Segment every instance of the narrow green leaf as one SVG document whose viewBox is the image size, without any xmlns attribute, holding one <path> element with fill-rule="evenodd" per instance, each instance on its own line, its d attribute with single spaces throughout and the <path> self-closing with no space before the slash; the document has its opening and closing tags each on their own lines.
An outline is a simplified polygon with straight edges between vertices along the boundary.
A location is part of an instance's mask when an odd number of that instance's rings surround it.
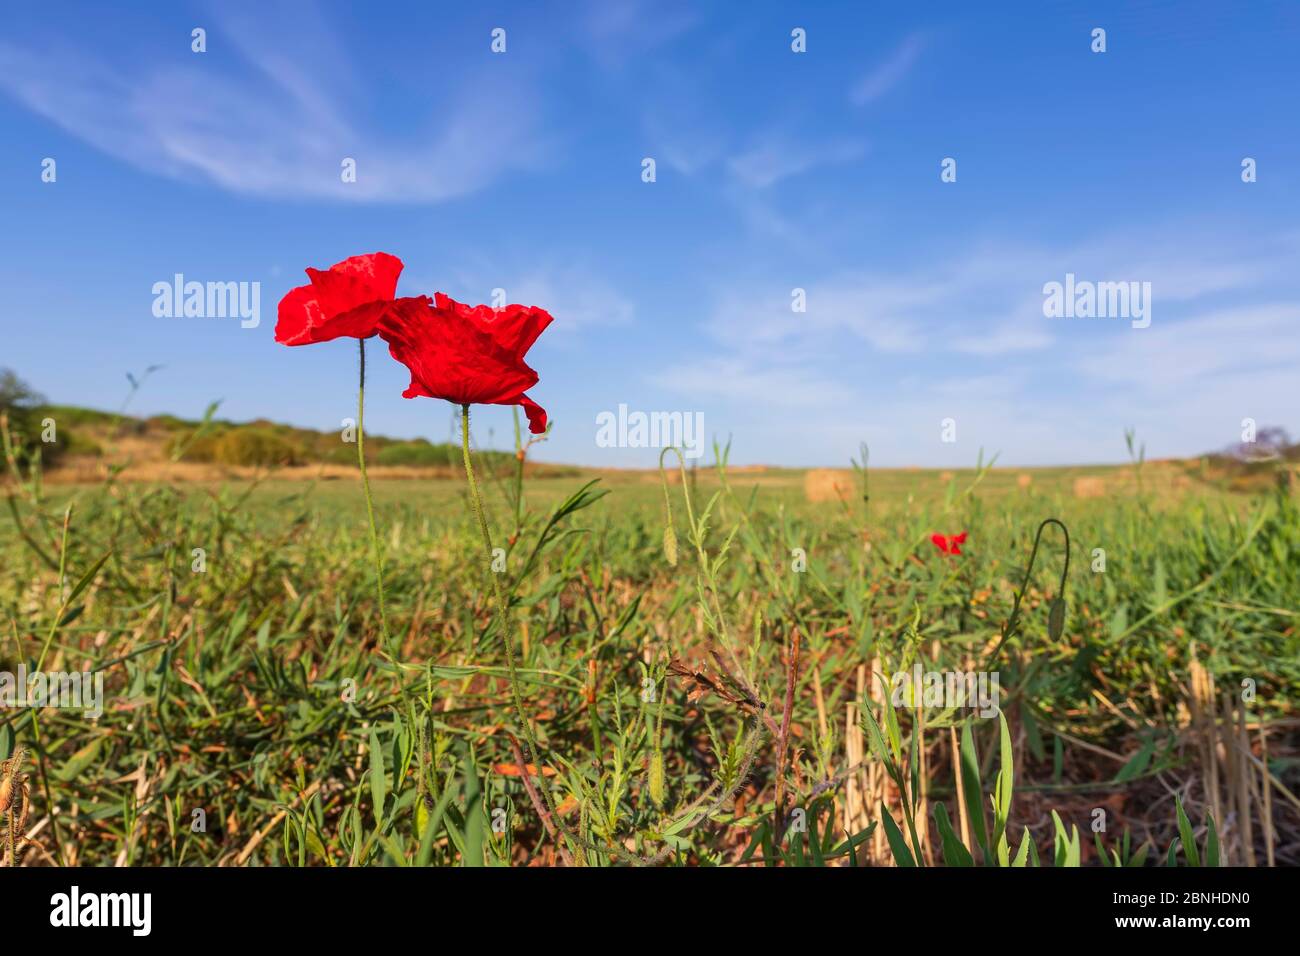
<svg viewBox="0 0 1300 956">
<path fill-rule="evenodd" d="M 870 748 L 880 761 L 889 775 L 901 789 L 902 785 L 901 773 L 891 756 L 884 739 L 883 734 L 869 705 L 864 705 L 862 709 L 862 720 L 864 727 L 867 731 Z"/>
<path fill-rule="evenodd" d="M 1139 749 L 1135 754 L 1120 770 L 1115 777 L 1115 782 L 1125 782 L 1140 776 L 1148 767 L 1156 745 L 1154 735 L 1147 735 Z"/>
<path fill-rule="evenodd" d="M 449 784 L 445 789 L 421 831 L 420 840 L 420 846 L 416 861 L 417 866 L 427 866 L 431 858 L 434 840 L 441 828 L 441 822 L 454 794 L 453 787 Z"/>
<path fill-rule="evenodd" d="M 1197 849 L 1192 826 L 1179 799 L 1176 796 L 1176 805 L 1177 821 L 1180 839 L 1189 867 L 1200 867 L 1200 857 Z"/>
<path fill-rule="evenodd" d="M 969 720 L 962 727 L 960 751 L 960 762 L 963 793 L 974 836 L 983 853 L 986 863 L 991 859 L 984 813 L 982 786 L 980 778 L 978 758 Z"/>
<path fill-rule="evenodd" d="M 98 561 L 82 576 L 63 602 L 65 606 L 70 606 L 75 600 L 89 585 L 113 552 L 111 550 L 100 557 Z"/>
<path fill-rule="evenodd" d="M 467 867 L 480 867 L 484 865 L 484 837 L 486 820 L 481 799 L 481 786 L 471 754 L 467 752 L 463 762 L 463 772 L 465 779 L 464 810 L 465 832 L 465 844 L 463 856 L 463 865 Z"/>
<path fill-rule="evenodd" d="M 387 782 L 383 754 L 376 729 L 372 727 L 369 733 L 370 771 L 370 785 L 373 807 L 373 812 L 376 826 L 382 828 L 384 815 L 384 806 L 387 793 Z"/>
<path fill-rule="evenodd" d="M 1053 809 L 1051 813 L 1054 829 L 1054 866 L 1063 867 L 1068 865 L 1070 846 L 1070 840 L 1063 823 L 1057 811 Z"/>
<path fill-rule="evenodd" d="M 807 813 L 808 837 L 808 844 L 814 866 L 820 868 L 825 866 L 823 851 L 821 844 L 822 840 L 818 830 L 816 812 L 815 808 L 810 806 Z"/>
<path fill-rule="evenodd" d="M 933 813 L 941 837 L 943 856 L 946 865 L 956 867 L 972 867 L 974 863 L 973 857 L 957 836 L 953 830 L 943 802 L 935 802 Z"/>
<path fill-rule="evenodd" d="M 1014 788 L 1014 762 L 1012 746 L 1007 722 L 1004 714 L 999 713 L 1000 729 L 1000 767 L 995 789 L 999 833 L 1004 831 L 1010 812 Z"/>
<path fill-rule="evenodd" d="M 53 776 L 60 781 L 69 782 L 81 775 L 84 771 L 98 760 L 101 747 L 105 738 L 97 735 L 91 742 L 77 751 L 60 767 L 52 772 Z"/>
<path fill-rule="evenodd" d="M 901 767 L 902 763 L 902 752 L 901 733 L 895 708 L 886 703 L 881 706 L 885 724 L 885 729 L 895 764 Z"/>
<path fill-rule="evenodd" d="M 1029 830 L 1025 826 L 1021 844 L 1011 864 L 1012 867 L 1019 868 L 1024 868 L 1030 851 L 1032 848 L 1032 842 Z M 1036 867 L 1038 862 L 1036 850 L 1034 852 L 1034 863 Z"/>
<path fill-rule="evenodd" d="M 896 862 L 901 867 L 915 867 L 916 863 L 900 831 L 882 800 L 880 804 L 881 819 L 885 829 L 887 839 Z"/>
<path fill-rule="evenodd" d="M 1094 832 L 1094 843 L 1097 853 L 1097 855 L 1102 867 L 1110 867 L 1113 865 L 1111 860 L 1102 843 L 1099 832 Z"/>
</svg>

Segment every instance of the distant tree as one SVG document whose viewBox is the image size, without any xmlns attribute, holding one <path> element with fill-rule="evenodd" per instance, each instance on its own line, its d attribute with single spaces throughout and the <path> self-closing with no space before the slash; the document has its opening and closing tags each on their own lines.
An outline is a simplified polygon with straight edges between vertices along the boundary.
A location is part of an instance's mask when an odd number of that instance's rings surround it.
<svg viewBox="0 0 1300 956">
<path fill-rule="evenodd" d="M 20 445 L 28 446 L 39 438 L 36 414 L 37 409 L 44 401 L 44 397 L 34 390 L 11 369 L 0 369 L 0 413 L 7 415 L 10 430 Z"/>
<path fill-rule="evenodd" d="M 55 418 L 55 412 L 46 405 L 45 397 L 20 378 L 13 370 L 0 368 L 0 415 L 7 417 L 10 434 L 20 455 L 39 453 L 42 463 L 51 465 L 72 449 L 87 454 L 98 454 L 99 448 L 92 442 L 79 440 L 62 416 L 58 417 L 57 428 L 46 435 L 43 420 L 47 417 Z"/>
<path fill-rule="evenodd" d="M 34 390 L 11 369 L 5 368 L 0 370 L 0 410 L 8 411 L 14 408 L 29 408 L 44 402 L 44 397 Z"/>
<path fill-rule="evenodd" d="M 1243 462 L 1273 461 L 1285 457 L 1290 444 L 1289 435 L 1282 426 L 1266 426 L 1258 429 L 1254 442 L 1243 442 L 1232 447 L 1228 452 L 1231 457 Z"/>
</svg>

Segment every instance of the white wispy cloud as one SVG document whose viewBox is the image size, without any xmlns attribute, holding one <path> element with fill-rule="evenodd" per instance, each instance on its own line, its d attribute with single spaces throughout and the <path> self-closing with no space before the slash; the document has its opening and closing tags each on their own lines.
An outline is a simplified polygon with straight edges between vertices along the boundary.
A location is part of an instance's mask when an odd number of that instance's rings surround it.
<svg viewBox="0 0 1300 956">
<path fill-rule="evenodd" d="M 585 49 L 602 67 L 613 70 L 623 69 L 635 58 L 651 52 L 691 29 L 699 20 L 698 12 L 675 0 L 596 0 L 587 4 L 579 20 L 579 33 Z"/>
<path fill-rule="evenodd" d="M 864 156 L 867 144 L 856 140 L 837 140 L 822 142 L 807 138 L 769 136 L 727 161 L 729 170 L 742 184 L 761 189 L 769 187 L 781 180 L 825 166 L 850 162 Z"/>
<path fill-rule="evenodd" d="M 756 361 L 740 356 L 716 356 L 676 363 L 649 376 L 652 383 L 696 398 L 719 398 L 738 405 L 747 405 L 762 409 L 769 408 L 775 403 L 784 408 L 831 407 L 854 401 L 854 390 L 830 381 L 825 375 L 805 366 L 788 366 Z"/>
<path fill-rule="evenodd" d="M 706 118 L 705 111 L 699 108 L 654 105 L 646 110 L 642 118 L 642 126 L 651 158 L 684 176 L 694 176 L 715 165 L 725 155 L 726 143 L 717 126 Z"/>
<path fill-rule="evenodd" d="M 992 357 L 1034 351 L 1049 347 L 1054 340 L 1046 327 L 1038 320 L 1041 316 L 1041 300 L 1035 300 L 1030 308 L 1021 310 L 1017 318 L 995 322 L 979 331 L 955 336 L 950 340 L 952 348 L 956 351 L 975 356 Z"/>
<path fill-rule="evenodd" d="M 475 303 L 490 302 L 495 289 L 502 289 L 509 303 L 541 306 L 556 319 L 551 332 L 562 334 L 580 329 L 625 327 L 636 321 L 635 301 L 581 260 L 553 262 L 543 260 L 520 267 L 492 265 L 481 261 L 451 272 L 451 278 L 412 277 L 412 288 L 440 289 L 455 298 Z"/>
<path fill-rule="evenodd" d="M 978 247 L 956 257 L 937 257 L 933 264 L 909 270 L 844 272 L 797 283 L 806 295 L 806 312 L 794 313 L 791 307 L 793 289 L 770 283 L 730 282 L 726 288 L 746 288 L 745 294 L 728 291 L 721 296 L 704 326 L 717 342 L 744 342 L 743 348 L 775 346 L 785 350 L 837 344 L 837 335 L 848 334 L 880 353 L 895 354 L 948 350 L 990 356 L 1041 349 L 1052 343 L 1051 327 L 1042 317 L 1041 277 L 1052 277 L 1048 254 L 1020 245 L 1001 244 Z"/>
<path fill-rule="evenodd" d="M 363 122 L 368 112 L 343 43 L 327 29 L 318 11 L 313 16 L 259 18 L 256 24 L 241 14 L 218 15 L 209 32 L 208 44 L 225 43 L 242 59 L 239 70 L 221 70 L 208 55 L 162 62 L 99 49 L 0 42 L 0 91 L 98 149 L 137 168 L 166 177 L 207 182 L 234 193 L 270 198 L 308 197 L 360 201 L 441 201 L 481 189 L 512 169 L 532 167 L 549 149 L 540 128 L 538 103 L 526 87 L 486 75 L 465 79 L 435 104 L 424 131 L 397 138 Z M 345 157 L 357 161 L 356 183 L 343 183 L 340 172 Z"/>
<path fill-rule="evenodd" d="M 1182 394 L 1207 388 L 1219 377 L 1248 378 L 1280 370 L 1290 375 L 1293 383 L 1300 386 L 1300 299 L 1214 309 L 1175 321 L 1153 322 L 1149 328 L 1125 331 L 1109 336 L 1075 362 L 1078 368 L 1092 378 L 1138 391 Z"/>
<path fill-rule="evenodd" d="M 1300 394 L 1300 298 L 1283 281 L 1297 241 L 1295 236 L 1235 236 L 1180 223 L 1063 245 L 1020 241 L 973 243 L 959 256 L 929 255 L 923 268 L 838 273 L 798 283 L 807 292 L 807 313 L 791 312 L 791 288 L 777 281 L 729 280 L 699 328 L 712 353 L 693 362 L 662 369 L 653 380 L 700 403 L 724 402 L 727 410 L 710 416 L 762 430 L 765 446 L 790 450 L 790 461 L 834 461 L 833 448 L 846 457 L 861 439 L 870 440 L 884 463 L 970 464 L 978 448 L 1004 451 L 1004 462 L 1027 464 L 1121 460 L 1123 427 L 1137 426 L 1153 456 L 1193 454 L 1229 443 L 1242 417 L 1294 427 L 1295 394 Z M 1092 281 L 1151 281 L 1154 301 L 1152 326 L 1134 330 L 1127 319 L 1048 319 L 1042 314 L 1042 283 L 1062 279 L 1067 270 Z M 949 416 L 960 423 L 957 446 L 938 445 L 939 422 Z"/>
<path fill-rule="evenodd" d="M 560 330 L 597 327 L 624 327 L 634 322 L 636 311 L 634 303 L 606 280 L 586 270 L 576 267 L 563 267 L 555 270 L 531 269 L 506 287 L 512 301 L 543 306 L 556 318 L 556 328 Z"/>
<path fill-rule="evenodd" d="M 850 92 L 850 99 L 855 105 L 862 106 L 881 98 L 906 77 L 925 47 L 924 37 L 915 33 L 905 39 L 887 58 L 855 83 Z"/>
</svg>

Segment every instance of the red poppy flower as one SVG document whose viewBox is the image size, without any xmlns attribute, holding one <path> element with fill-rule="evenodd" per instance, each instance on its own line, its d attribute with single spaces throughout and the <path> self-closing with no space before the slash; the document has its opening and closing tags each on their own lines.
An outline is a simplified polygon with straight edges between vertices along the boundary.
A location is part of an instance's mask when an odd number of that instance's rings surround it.
<svg viewBox="0 0 1300 956">
<path fill-rule="evenodd" d="M 407 398 L 421 396 L 446 399 L 457 404 L 521 405 L 525 410 L 532 434 L 546 431 L 547 413 L 523 392 L 537 383 L 540 376 L 522 360 L 533 343 L 553 319 L 544 309 L 511 304 L 497 310 L 485 305 L 469 306 L 438 292 L 432 304 L 427 297 L 397 300 L 382 321 L 379 331 L 394 358 L 408 367 L 412 381 L 402 395 Z"/>
<path fill-rule="evenodd" d="M 375 335 L 379 323 L 394 301 L 395 288 L 404 264 L 397 257 L 381 252 L 350 257 L 324 271 L 309 268 L 305 270 L 311 284 L 295 288 L 285 295 L 279 303 L 275 340 L 287 345 L 311 344 L 346 336 L 362 339 Z"/>
<path fill-rule="evenodd" d="M 958 555 L 962 554 L 959 545 L 965 542 L 968 534 L 964 531 L 958 534 L 946 536 L 939 533 L 932 534 L 931 539 L 932 543 L 940 550 L 946 554 Z"/>
</svg>

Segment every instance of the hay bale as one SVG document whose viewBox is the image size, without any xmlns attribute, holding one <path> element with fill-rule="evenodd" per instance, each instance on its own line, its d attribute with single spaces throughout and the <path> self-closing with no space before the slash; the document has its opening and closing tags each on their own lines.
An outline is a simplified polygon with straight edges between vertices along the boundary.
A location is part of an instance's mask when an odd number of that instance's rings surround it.
<svg viewBox="0 0 1300 956">
<path fill-rule="evenodd" d="M 1028 489 L 1031 485 L 1033 480 L 1032 475 L 1023 473 L 1017 476 L 1017 487 L 1021 489 Z"/>
<path fill-rule="evenodd" d="M 804 489 L 807 500 L 811 502 L 818 502 L 848 500 L 852 493 L 852 477 L 850 473 L 831 469 L 813 469 L 806 472 L 804 479 Z"/>
<path fill-rule="evenodd" d="M 1101 478 L 1093 476 L 1076 478 L 1073 485 L 1074 497 L 1083 499 L 1104 497 L 1106 493 L 1105 481 Z"/>
<path fill-rule="evenodd" d="M 949 471 L 943 471 L 939 477 L 939 481 L 946 483 L 952 481 L 955 476 L 953 472 Z"/>
</svg>

